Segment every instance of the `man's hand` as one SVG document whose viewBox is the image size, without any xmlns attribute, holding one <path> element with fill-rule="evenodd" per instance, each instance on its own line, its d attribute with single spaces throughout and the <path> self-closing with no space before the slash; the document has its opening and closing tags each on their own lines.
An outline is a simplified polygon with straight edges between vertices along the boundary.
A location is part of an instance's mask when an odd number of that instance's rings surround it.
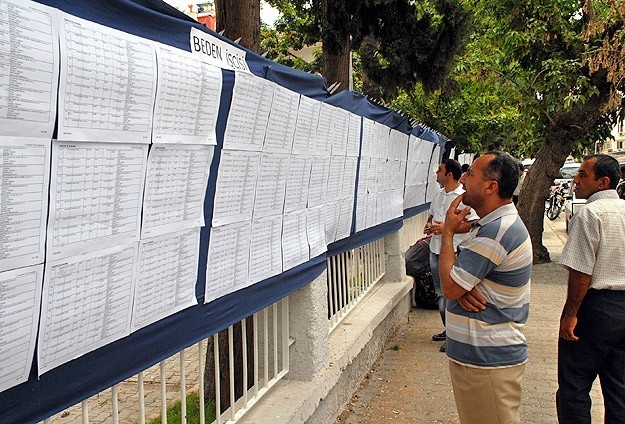
<svg viewBox="0 0 625 424">
<path fill-rule="evenodd" d="M 442 234 L 444 227 L 444 223 L 440 221 L 434 220 L 433 220 L 431 224 L 430 229 L 432 234 L 437 235 Z"/>
<path fill-rule="evenodd" d="M 580 339 L 574 334 L 574 330 L 577 324 L 577 316 L 564 316 L 560 323 L 559 335 L 561 339 L 572 341 L 577 341 Z"/>
<path fill-rule="evenodd" d="M 474 287 L 472 290 L 466 293 L 458 299 L 459 305 L 465 310 L 471 312 L 478 312 L 486 309 L 486 300 Z"/>
<path fill-rule="evenodd" d="M 466 225 L 470 225 L 466 219 L 466 217 L 470 214 L 471 210 L 470 206 L 463 209 L 458 209 L 459 206 L 463 199 L 464 195 L 463 194 L 456 197 L 452 202 L 446 214 L 445 222 L 444 231 L 449 233 L 454 234 L 461 232 L 466 229 Z"/>
</svg>

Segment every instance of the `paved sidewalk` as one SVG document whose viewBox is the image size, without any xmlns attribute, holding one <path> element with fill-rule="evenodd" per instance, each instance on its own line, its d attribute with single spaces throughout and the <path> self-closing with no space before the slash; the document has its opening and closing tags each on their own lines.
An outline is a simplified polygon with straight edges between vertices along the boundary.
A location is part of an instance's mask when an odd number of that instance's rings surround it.
<svg viewBox="0 0 625 424">
<path fill-rule="evenodd" d="M 374 423 L 459 423 L 450 381 L 447 356 L 439 351 L 440 342 L 432 342 L 430 336 L 443 330 L 438 311 L 413 309 L 405 322 L 389 340 L 387 347 L 338 420 L 339 424 Z M 556 262 L 535 266 L 532 274 L 531 311 L 525 332 L 529 347 L 529 356 L 523 388 L 521 417 L 523 423 L 556 423 L 555 394 L 557 387 L 557 344 L 559 315 L 565 299 L 567 273 Z M 555 221 L 545 220 L 545 230 L 543 242 L 550 251 L 552 262 L 558 259 L 566 239 L 565 222 L 562 216 Z M 603 402 L 597 380 L 592 393 L 594 422 L 603 422 Z"/>
</svg>

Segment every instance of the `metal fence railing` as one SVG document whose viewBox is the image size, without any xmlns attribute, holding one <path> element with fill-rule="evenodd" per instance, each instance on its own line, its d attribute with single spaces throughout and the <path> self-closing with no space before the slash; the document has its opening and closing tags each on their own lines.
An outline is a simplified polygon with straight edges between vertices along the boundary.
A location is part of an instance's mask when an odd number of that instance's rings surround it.
<svg viewBox="0 0 625 424">
<path fill-rule="evenodd" d="M 385 263 L 384 240 L 383 238 L 327 259 L 328 305 L 328 315 L 331 331 L 340 323 L 371 288 L 376 283 L 381 279 L 385 272 Z"/>
<path fill-rule="evenodd" d="M 179 416 L 175 422 L 187 424 L 188 408 L 197 407 L 200 423 L 233 423 L 240 419 L 267 391 L 289 372 L 289 301 L 287 297 L 218 333 L 187 348 L 134 376 L 64 411 L 44 420 L 44 424 L 105 423 L 167 423 L 167 407 L 179 401 Z"/>
</svg>

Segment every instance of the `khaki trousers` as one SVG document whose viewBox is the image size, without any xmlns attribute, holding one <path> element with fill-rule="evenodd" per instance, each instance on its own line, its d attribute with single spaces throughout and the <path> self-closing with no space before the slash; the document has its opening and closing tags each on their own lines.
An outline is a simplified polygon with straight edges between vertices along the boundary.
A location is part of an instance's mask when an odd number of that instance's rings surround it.
<svg viewBox="0 0 625 424">
<path fill-rule="evenodd" d="M 525 369 L 525 364 L 510 367 L 495 369 L 487 369 L 464 366 L 450 360 L 449 366 L 455 401 L 461 424 L 521 424 L 519 410 L 521 398 L 521 387 Z"/>
</svg>

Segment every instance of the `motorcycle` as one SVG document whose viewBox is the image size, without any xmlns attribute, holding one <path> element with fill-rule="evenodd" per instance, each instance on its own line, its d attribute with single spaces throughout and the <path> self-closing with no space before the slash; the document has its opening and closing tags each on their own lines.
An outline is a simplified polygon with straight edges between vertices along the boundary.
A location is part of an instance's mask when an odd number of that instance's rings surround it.
<svg viewBox="0 0 625 424">
<path fill-rule="evenodd" d="M 566 199 L 573 198 L 569 193 L 570 184 L 565 182 L 561 184 L 552 191 L 546 201 L 546 214 L 549 220 L 553 220 L 557 219 L 561 212 Z"/>
</svg>

